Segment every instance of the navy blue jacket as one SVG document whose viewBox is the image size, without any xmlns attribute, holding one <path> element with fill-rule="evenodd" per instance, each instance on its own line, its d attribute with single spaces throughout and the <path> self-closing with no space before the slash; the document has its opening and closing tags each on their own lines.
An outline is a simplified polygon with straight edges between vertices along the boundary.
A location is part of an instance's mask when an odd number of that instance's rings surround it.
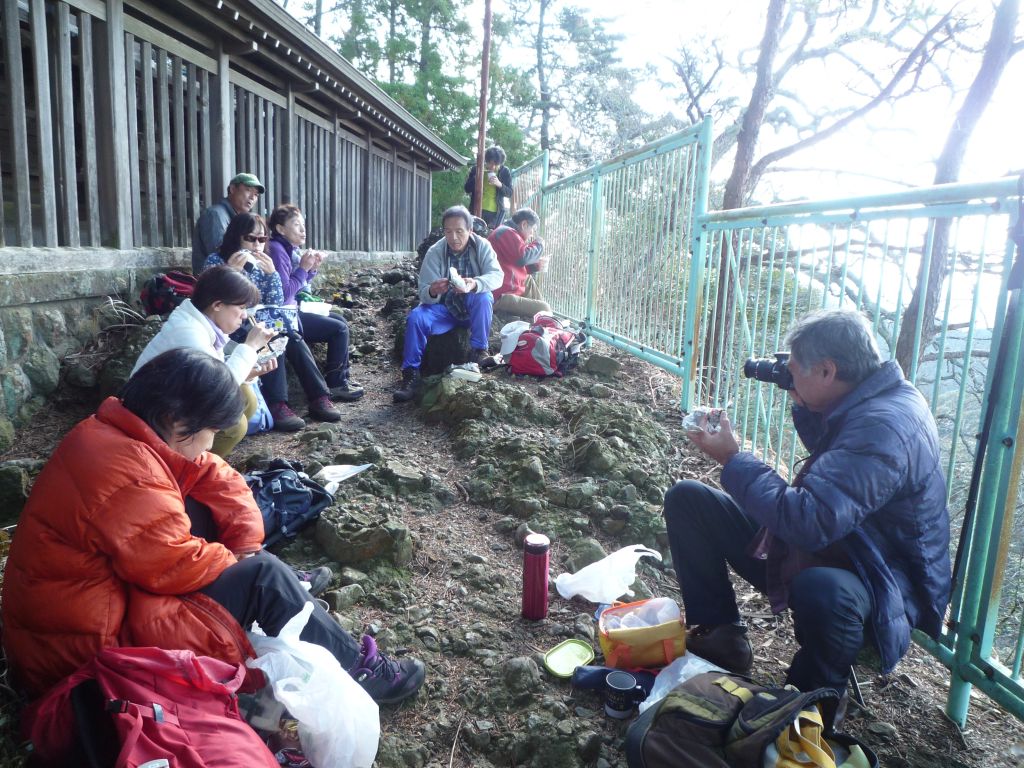
<svg viewBox="0 0 1024 768">
<path fill-rule="evenodd" d="M 747 515 L 791 547 L 813 553 L 836 542 L 849 557 L 872 599 L 872 628 L 885 673 L 892 669 L 909 647 L 911 628 L 918 628 L 934 638 L 938 635 L 950 595 L 949 520 L 936 424 L 921 393 L 904 378 L 896 362 L 888 362 L 851 392 L 827 416 L 794 406 L 793 419 L 802 442 L 811 452 L 811 464 L 798 487 L 789 485 L 777 472 L 750 453 L 740 452 L 724 466 L 720 483 Z"/>
</svg>

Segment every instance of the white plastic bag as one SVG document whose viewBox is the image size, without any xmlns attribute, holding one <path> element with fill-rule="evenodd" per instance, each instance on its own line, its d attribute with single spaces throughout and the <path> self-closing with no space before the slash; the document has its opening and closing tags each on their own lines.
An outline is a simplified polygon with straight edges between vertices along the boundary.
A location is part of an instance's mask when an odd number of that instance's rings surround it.
<svg viewBox="0 0 1024 768">
<path fill-rule="evenodd" d="M 612 603 L 624 595 L 632 597 L 634 593 L 630 588 L 636 578 L 636 564 L 641 557 L 650 556 L 662 561 L 661 553 L 638 544 L 622 548 L 601 560 L 584 567 L 574 574 L 564 573 L 559 575 L 555 581 L 558 592 L 565 600 L 577 595 L 597 603 Z"/>
<path fill-rule="evenodd" d="M 346 465 L 342 464 L 325 466 L 311 478 L 315 481 L 323 485 L 332 496 L 336 494 L 340 483 L 374 466 L 372 463 L 360 465 Z"/>
<path fill-rule="evenodd" d="M 313 603 L 307 602 L 297 615 L 288 621 L 276 638 L 250 633 L 250 639 L 258 655 L 258 659 L 246 661 L 248 666 L 262 670 L 273 690 L 275 697 L 299 723 L 298 732 L 304 755 L 316 768 L 371 768 L 379 746 L 380 728 L 378 706 L 364 689 L 343 670 L 335 657 L 324 647 L 298 639 L 313 610 Z"/>
<path fill-rule="evenodd" d="M 725 672 L 721 668 L 692 653 L 687 652 L 674 660 L 657 674 L 651 692 L 645 700 L 638 705 L 640 714 L 666 696 L 675 688 L 696 675 L 714 671 Z"/>
<path fill-rule="evenodd" d="M 449 272 L 449 282 L 457 289 L 463 292 L 467 290 L 467 285 L 463 277 L 459 275 L 457 269 L 453 266 L 451 266 Z"/>
</svg>

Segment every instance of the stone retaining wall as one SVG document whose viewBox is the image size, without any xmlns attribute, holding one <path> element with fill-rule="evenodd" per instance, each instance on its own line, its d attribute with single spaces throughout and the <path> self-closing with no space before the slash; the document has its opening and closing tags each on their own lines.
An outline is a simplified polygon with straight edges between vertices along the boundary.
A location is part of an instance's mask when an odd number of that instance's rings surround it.
<svg viewBox="0 0 1024 768">
<path fill-rule="evenodd" d="M 152 274 L 169 269 L 189 269 L 191 251 L 181 248 L 143 248 L 127 251 L 97 248 L 0 248 L 0 431 L 0 452 L 6 451 L 13 442 L 15 429 L 26 422 L 58 387 L 63 359 L 83 349 L 99 332 L 96 309 L 111 297 L 123 300 L 139 310 L 139 289 Z M 409 258 L 409 252 L 343 252 L 329 254 L 327 269 L 332 272 L 348 272 L 364 264 L 380 265 Z"/>
</svg>

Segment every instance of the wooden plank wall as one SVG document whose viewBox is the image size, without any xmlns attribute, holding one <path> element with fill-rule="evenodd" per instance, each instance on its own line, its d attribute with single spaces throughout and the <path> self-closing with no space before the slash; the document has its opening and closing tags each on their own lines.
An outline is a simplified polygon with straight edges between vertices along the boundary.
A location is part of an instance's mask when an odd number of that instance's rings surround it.
<svg viewBox="0 0 1024 768">
<path fill-rule="evenodd" d="M 273 182 L 274 155 L 282 148 L 268 140 L 266 154 L 254 155 L 247 149 L 240 130 L 236 130 L 235 167 L 256 173 L 267 187 L 267 193 L 260 199 L 259 208 L 268 217 L 277 204 L 294 203 L 305 213 L 308 245 L 329 250 L 408 250 L 416 245 L 430 229 L 429 220 L 430 180 L 424 167 L 415 168 L 395 155 L 374 147 L 371 156 L 365 139 L 351 134 L 337 120 L 328 120 L 302 107 L 297 110 L 296 133 L 293 147 L 296 171 L 294 194 L 286 201 Z M 236 114 L 243 109 L 248 123 L 274 131 L 274 114 L 282 110 L 236 85 L 235 92 Z M 369 196 L 365 195 L 363 180 L 369 156 Z M 370 228 L 365 225 L 367 210 L 370 214 Z M 256 104 L 253 112 L 247 106 L 252 100 Z"/>
<path fill-rule="evenodd" d="M 123 49 L 117 50 L 104 39 L 111 32 L 99 3 L 76 0 L 0 0 L 0 99 L 7 107 L 0 111 L 0 246 L 190 246 L 193 224 L 203 208 L 220 198 L 216 127 L 222 119 L 214 93 L 219 86 L 217 60 L 121 12 L 116 21 L 123 26 Z M 226 139 L 233 142 L 233 170 L 256 173 L 267 187 L 257 207 L 266 216 L 280 203 L 295 202 L 306 214 L 309 245 L 330 250 L 412 250 L 430 228 L 430 177 L 426 165 L 417 165 L 344 120 L 340 112 L 324 115 L 321 104 L 297 91 L 288 98 L 231 69 Z M 125 151 L 111 152 L 102 143 L 109 137 L 128 136 Z M 111 82 L 110 72 L 123 65 L 126 82 Z M 288 104 L 293 103 L 293 135 L 288 142 Z M 116 173 L 110 163 L 125 163 Z M 292 168 L 294 179 L 282 178 Z M 110 124 L 120 114 L 121 125 Z"/>
</svg>

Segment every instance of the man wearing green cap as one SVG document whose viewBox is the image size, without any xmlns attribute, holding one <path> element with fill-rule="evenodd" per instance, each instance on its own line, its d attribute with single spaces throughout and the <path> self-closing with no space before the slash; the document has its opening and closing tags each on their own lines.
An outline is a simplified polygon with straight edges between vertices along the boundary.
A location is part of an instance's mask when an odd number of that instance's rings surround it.
<svg viewBox="0 0 1024 768">
<path fill-rule="evenodd" d="M 201 214 L 194 230 L 192 252 L 192 274 L 199 275 L 208 256 L 220 247 L 225 232 L 232 218 L 237 214 L 249 212 L 254 208 L 260 194 L 266 190 L 255 174 L 242 172 L 233 177 L 229 183 L 226 197 L 205 209 Z"/>
</svg>

